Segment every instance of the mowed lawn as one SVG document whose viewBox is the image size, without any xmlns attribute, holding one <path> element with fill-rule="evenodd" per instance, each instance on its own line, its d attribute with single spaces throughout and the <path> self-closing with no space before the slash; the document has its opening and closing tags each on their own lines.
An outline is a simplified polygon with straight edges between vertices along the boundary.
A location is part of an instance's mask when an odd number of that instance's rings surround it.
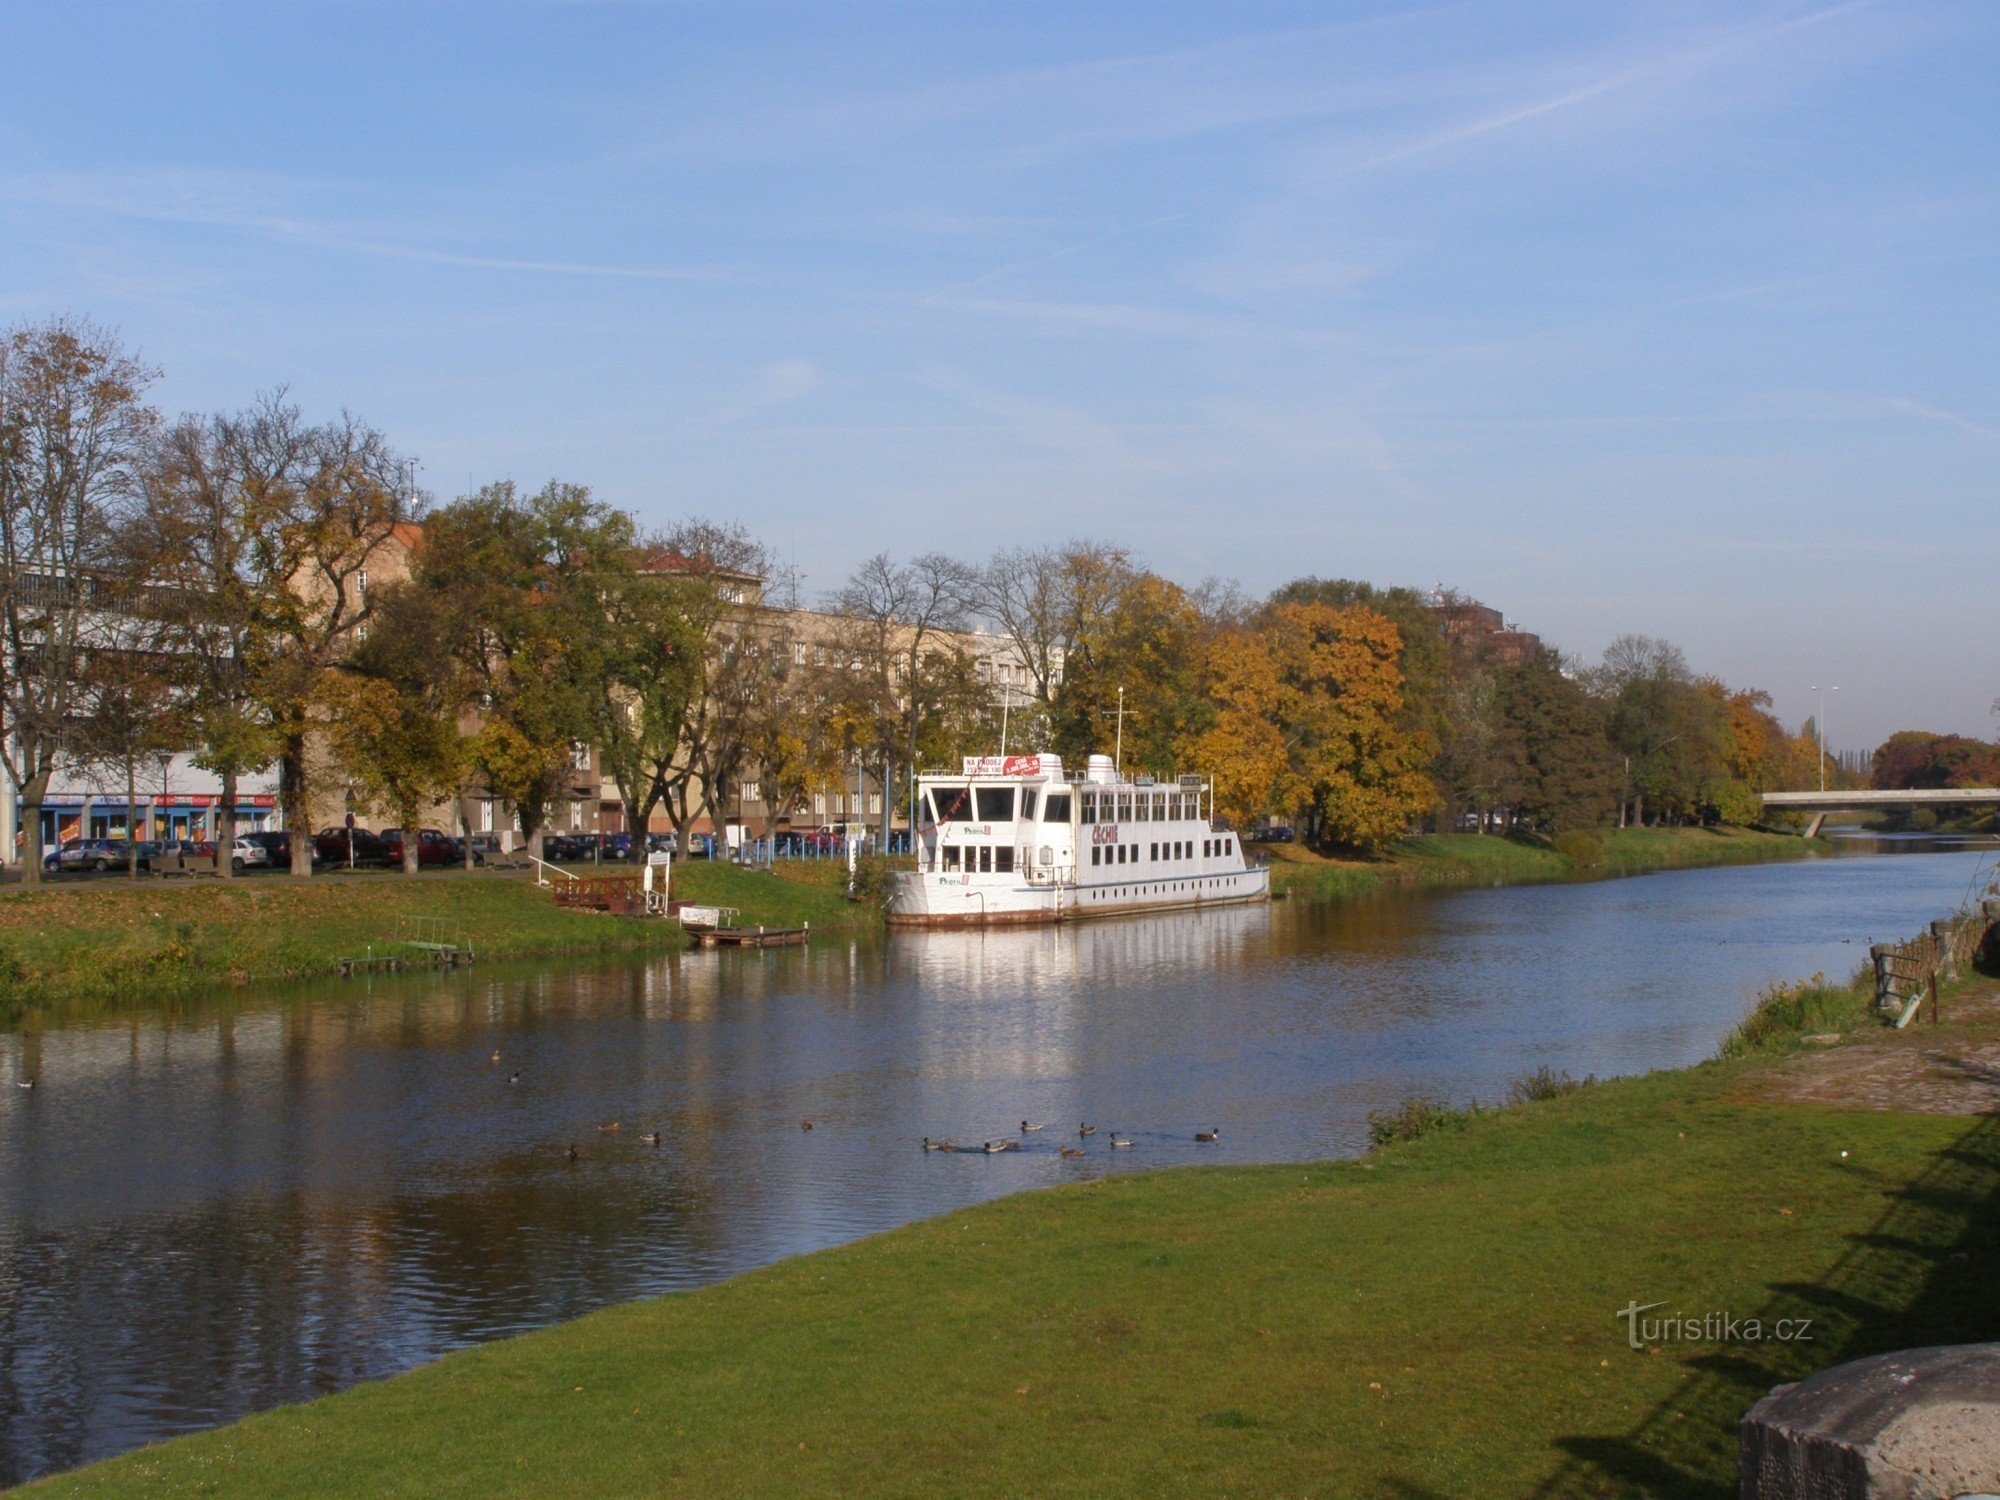
<svg viewBox="0 0 2000 1500">
<path fill-rule="evenodd" d="M 453 1356 L 418 1371 L 48 1481 L 35 1494 L 444 1495 L 1381 1495 L 1733 1495 L 1736 1420 L 1773 1382 L 1879 1349 L 2000 1336 L 1995 1202 L 2000 1156 L 1995 1120 L 1845 1112 L 1755 1101 L 1740 1062 L 1626 1081 L 1503 1112 L 1341 1165 L 1236 1167 L 1221 1144 L 1214 1164 L 1022 1195 L 731 1280 Z M 1812 1318 L 1810 1342 L 1669 1342 L 1633 1351 L 1616 1310 L 1636 1301 L 1681 1314 Z"/>
</svg>

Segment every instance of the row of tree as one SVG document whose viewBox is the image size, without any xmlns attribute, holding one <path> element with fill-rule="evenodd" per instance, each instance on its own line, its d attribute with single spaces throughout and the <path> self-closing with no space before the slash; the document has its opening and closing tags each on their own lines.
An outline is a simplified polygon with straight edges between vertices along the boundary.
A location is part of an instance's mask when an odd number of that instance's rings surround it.
<svg viewBox="0 0 2000 1500">
<path fill-rule="evenodd" d="M 1002 552 L 980 565 L 937 554 L 869 559 L 815 611 L 797 609 L 797 585 L 742 528 L 695 520 L 654 535 L 577 485 L 491 485 L 433 510 L 383 435 L 351 418 L 314 425 L 279 394 L 236 414 L 163 420 L 143 399 L 153 372 L 92 325 L 57 320 L 12 330 L 0 344 L 0 736 L 23 803 L 27 878 L 39 873 L 39 806 L 62 763 L 121 768 L 129 797 L 145 759 L 183 749 L 222 781 L 222 838 L 229 839 L 240 780 L 275 765 L 286 826 L 299 830 L 336 781 L 408 830 L 439 800 L 493 796 L 514 810 L 531 843 L 576 785 L 578 756 L 593 753 L 624 801 L 627 827 L 721 819 L 750 780 L 780 818 L 862 770 L 881 791 L 883 827 L 915 768 L 1009 741 L 1077 758 L 1121 744 L 1127 770 L 1210 773 L 1221 810 L 1242 823 L 1283 815 L 1326 843 L 1375 849 L 1412 827 L 1523 822 L 1552 831 L 1615 820 L 1755 820 L 1760 790 L 1812 783 L 1819 761 L 1809 735 L 1787 735 L 1762 696 L 1697 676 L 1669 644 L 1626 636 L 1589 670 L 1450 627 L 1464 601 L 1340 580 L 1300 579 L 1259 602 L 1218 584 L 1186 589 L 1104 542 Z M 306 840 L 294 840 L 294 871 L 310 870 Z M 759 604 L 768 583 L 790 608 Z"/>
</svg>

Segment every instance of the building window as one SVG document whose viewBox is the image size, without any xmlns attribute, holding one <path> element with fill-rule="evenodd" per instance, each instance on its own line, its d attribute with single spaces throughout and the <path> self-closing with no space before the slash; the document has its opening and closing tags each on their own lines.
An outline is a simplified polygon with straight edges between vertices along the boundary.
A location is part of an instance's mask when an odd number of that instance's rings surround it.
<svg viewBox="0 0 2000 1500">
<path fill-rule="evenodd" d="M 590 748 L 587 744 L 578 743 L 573 745 L 570 760 L 572 768 L 578 771 L 589 771 L 591 762 L 591 755 Z"/>
<path fill-rule="evenodd" d="M 742 800 L 749 802 L 761 801 L 759 781 L 751 780 L 742 784 L 741 793 Z"/>
</svg>

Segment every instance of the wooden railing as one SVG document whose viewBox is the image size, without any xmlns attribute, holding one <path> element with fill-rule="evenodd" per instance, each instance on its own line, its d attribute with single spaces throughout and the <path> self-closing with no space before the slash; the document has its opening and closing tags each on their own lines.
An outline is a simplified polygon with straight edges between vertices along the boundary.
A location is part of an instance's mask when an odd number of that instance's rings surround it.
<svg viewBox="0 0 2000 1500">
<path fill-rule="evenodd" d="M 572 877 L 565 883 L 552 886 L 552 896 L 556 906 L 607 912 L 620 915 L 643 916 L 648 913 L 648 902 L 642 874 L 619 874 L 610 876 Z"/>
<path fill-rule="evenodd" d="M 1876 1001 L 1881 1010 L 1899 1012 L 1898 1026 L 1907 1025 L 1927 996 L 1932 1002 L 1935 1020 L 1938 986 L 1970 968 L 1983 955 L 2000 946 L 2000 899 L 1986 899 L 1973 912 L 1933 922 L 1927 930 L 1902 943 L 1875 944 L 1870 951 L 1874 969 Z"/>
</svg>

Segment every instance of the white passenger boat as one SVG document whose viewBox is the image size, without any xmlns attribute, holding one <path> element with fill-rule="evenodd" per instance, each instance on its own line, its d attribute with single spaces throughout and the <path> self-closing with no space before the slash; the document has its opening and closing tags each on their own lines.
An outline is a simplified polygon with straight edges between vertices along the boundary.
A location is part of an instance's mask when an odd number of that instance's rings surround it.
<svg viewBox="0 0 2000 1500">
<path fill-rule="evenodd" d="M 1270 871 L 1247 862 L 1236 833 L 1213 827 L 1210 785 L 1201 776 L 1182 776 L 1171 782 L 1119 775 L 1110 756 L 1092 755 L 1082 776 L 1066 776 L 1061 760 L 1051 755 L 965 758 L 961 773 L 927 772 L 919 776 L 917 870 L 897 874 L 888 919 L 893 927 L 964 927 L 1062 922 L 1133 913 L 1267 900 Z"/>
</svg>

